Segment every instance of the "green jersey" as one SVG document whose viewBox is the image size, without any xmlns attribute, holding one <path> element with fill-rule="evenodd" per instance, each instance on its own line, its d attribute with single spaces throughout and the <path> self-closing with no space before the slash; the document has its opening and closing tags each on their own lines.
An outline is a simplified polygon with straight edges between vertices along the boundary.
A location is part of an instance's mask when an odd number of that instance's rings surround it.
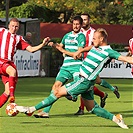
<svg viewBox="0 0 133 133">
<path fill-rule="evenodd" d="M 84 60 L 81 67 L 80 68 L 80 72 L 82 76 L 83 76 L 89 80 L 95 80 L 97 76 L 102 70 L 104 65 L 110 58 L 113 59 L 118 59 L 119 55 L 120 57 L 120 52 L 119 54 L 116 50 L 115 52 L 109 45 L 107 46 L 101 46 L 97 48 L 93 47 L 88 53 L 87 56 Z"/>
<path fill-rule="evenodd" d="M 63 38 L 61 43 L 64 45 L 65 50 L 72 52 L 76 52 L 77 51 L 79 47 L 84 47 L 86 42 L 86 40 L 84 34 L 81 32 L 78 33 L 74 35 L 72 30 L 71 32 L 67 33 Z M 67 55 L 65 55 L 63 65 L 61 66 L 65 67 L 69 67 L 69 69 L 71 65 L 72 66 L 81 65 L 83 60 L 83 56 L 82 58 L 77 60 L 73 59 L 74 58 Z"/>
<path fill-rule="evenodd" d="M 69 80 L 73 78 L 74 79 L 76 79 L 79 75 L 79 70 L 83 60 L 83 56 L 81 59 L 75 60 L 70 56 L 66 55 L 65 55 L 63 64 L 56 78 L 56 81 L 61 81 L 64 85 L 69 78 Z M 76 52 L 77 51 L 79 47 L 84 47 L 86 42 L 85 39 L 85 37 L 83 33 L 81 32 L 80 32 L 75 35 L 73 34 L 73 30 L 72 32 L 67 33 L 63 38 L 61 43 L 64 45 L 65 50 L 72 52 Z"/>
</svg>

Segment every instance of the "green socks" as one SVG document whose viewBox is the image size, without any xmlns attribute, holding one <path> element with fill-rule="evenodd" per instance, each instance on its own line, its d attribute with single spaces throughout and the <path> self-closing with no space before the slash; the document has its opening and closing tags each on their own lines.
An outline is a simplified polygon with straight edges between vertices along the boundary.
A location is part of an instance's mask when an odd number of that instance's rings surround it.
<svg viewBox="0 0 133 133">
<path fill-rule="evenodd" d="M 52 104 L 48 106 L 43 109 L 43 112 L 48 113 L 49 113 L 52 106 Z M 52 90 L 50 94 L 54 93 L 53 92 L 53 90 Z"/>
<path fill-rule="evenodd" d="M 112 91 L 114 91 L 116 89 L 104 80 L 102 78 L 101 81 L 100 85 L 106 88 L 108 88 Z"/>
<path fill-rule="evenodd" d="M 53 94 L 55 93 L 52 93 L 48 96 L 50 97 L 48 97 L 41 102 L 35 106 L 36 110 L 38 110 L 53 104 L 58 98 Z"/>
<path fill-rule="evenodd" d="M 49 113 L 52 106 L 53 105 L 50 105 L 46 107 L 42 110 L 44 111 L 42 112 Z"/>
<path fill-rule="evenodd" d="M 92 110 L 91 113 L 95 114 L 100 117 L 101 117 L 112 120 L 114 115 L 115 114 L 113 114 L 109 112 L 103 108 L 101 108 L 95 101 L 95 106 Z"/>
</svg>

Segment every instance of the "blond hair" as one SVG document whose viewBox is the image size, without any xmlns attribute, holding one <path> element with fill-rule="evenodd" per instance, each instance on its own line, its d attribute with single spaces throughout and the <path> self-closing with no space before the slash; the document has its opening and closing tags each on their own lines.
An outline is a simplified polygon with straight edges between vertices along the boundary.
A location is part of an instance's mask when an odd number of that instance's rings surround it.
<svg viewBox="0 0 133 133">
<path fill-rule="evenodd" d="M 99 28 L 94 32 L 99 32 L 104 39 L 105 40 L 107 40 L 108 35 L 106 30 L 103 28 Z"/>
</svg>

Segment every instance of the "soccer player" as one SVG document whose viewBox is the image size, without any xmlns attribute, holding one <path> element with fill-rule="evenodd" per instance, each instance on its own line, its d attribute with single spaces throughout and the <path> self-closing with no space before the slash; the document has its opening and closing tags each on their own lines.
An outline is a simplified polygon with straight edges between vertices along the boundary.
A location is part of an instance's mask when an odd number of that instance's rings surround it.
<svg viewBox="0 0 133 133">
<path fill-rule="evenodd" d="M 132 37 L 129 41 L 129 56 L 133 56 L 133 39 Z M 132 69 L 131 72 L 133 76 L 133 64 L 132 66 Z"/>
<path fill-rule="evenodd" d="M 121 114 L 119 114 L 115 115 L 111 113 L 103 108 L 100 107 L 94 100 L 93 87 L 95 83 L 95 81 L 97 77 L 102 70 L 104 65 L 108 59 L 115 59 L 133 64 L 133 57 L 129 57 L 123 56 L 119 53 L 111 48 L 107 43 L 107 35 L 108 37 L 106 30 L 102 28 L 99 28 L 94 32 L 93 41 L 94 46 L 91 49 L 88 53 L 87 56 L 82 63 L 81 67 L 80 68 L 80 73 L 78 79 L 75 80 L 65 85 L 64 85 L 57 90 L 56 89 L 45 99 L 41 101 L 41 102 L 34 106 L 28 107 L 21 106 L 17 106 L 18 111 L 26 114 L 29 116 L 31 116 L 35 111 L 48 106 L 52 104 L 60 98 L 67 95 L 68 94 L 72 96 L 73 98 L 78 96 L 80 93 L 82 97 L 86 108 L 88 112 L 90 112 L 104 118 L 109 119 L 119 125 L 121 128 L 128 129 L 128 127 L 124 122 Z M 84 47 L 86 48 L 80 50 L 73 55 L 74 59 L 77 59 L 78 55 L 88 50 L 88 47 Z"/>
<path fill-rule="evenodd" d="M 128 47 L 129 50 L 127 56 L 133 56 L 133 39 L 132 37 L 129 41 L 129 49 Z M 133 66 L 132 64 L 132 68 L 131 73 L 133 77 Z M 132 27 L 132 31 L 133 33 L 133 29 Z"/>
<path fill-rule="evenodd" d="M 83 20 L 82 19 L 80 16 L 75 16 L 73 19 L 72 26 L 73 30 L 65 34 L 60 44 L 59 45 L 58 43 L 59 47 L 64 47 L 66 50 L 70 52 L 70 54 L 66 55 L 64 55 L 64 59 L 63 64 L 60 69 L 60 70 L 57 75 L 56 78 L 55 82 L 52 88 L 51 95 L 55 89 L 56 90 L 66 83 L 68 80 L 73 79 L 77 80 L 75 79 L 78 77 L 79 73 L 79 69 L 82 63 L 83 59 L 83 55 L 81 53 L 78 60 L 73 59 L 73 57 L 71 57 L 73 52 L 77 52 L 75 51 L 82 49 L 85 45 L 86 42 L 84 34 L 81 32 L 80 32 L 82 25 Z M 52 106 L 51 104 L 50 106 L 49 106 L 45 108 L 37 114 L 33 115 L 37 118 L 49 118 L 49 113 Z M 78 98 L 74 98 L 73 101 L 76 101 L 77 99 Z"/>
<path fill-rule="evenodd" d="M 51 39 L 48 37 L 46 37 L 40 45 L 33 47 L 24 40 L 22 36 L 16 34 L 19 28 L 19 22 L 17 18 L 12 18 L 9 23 L 8 28 L 9 29 L 1 28 L 0 29 L 0 76 L 1 74 L 3 84 L 5 85 L 5 89 L 4 93 L 0 96 L 0 109 L 7 101 L 9 97 L 9 102 L 15 102 L 15 90 L 18 76 L 16 67 L 13 61 L 14 55 L 17 49 L 24 50 L 26 50 L 30 52 L 34 52 L 38 50 L 48 43 L 48 41 Z"/>
<path fill-rule="evenodd" d="M 89 47 L 88 46 L 92 45 L 93 34 L 94 34 L 95 29 L 91 27 L 90 22 L 90 15 L 87 13 L 83 13 L 82 15 L 81 13 L 81 17 L 83 20 L 83 24 L 81 30 L 85 36 L 86 38 L 86 43 L 85 47 Z M 108 88 L 112 91 L 113 91 L 117 98 L 121 97 L 120 96 L 120 94 L 119 94 L 117 86 L 112 86 L 104 80 L 99 78 L 98 76 L 97 80 L 97 84 L 98 84 L 106 88 Z M 105 106 L 105 101 L 108 96 L 108 94 L 101 91 L 95 86 L 94 87 L 94 94 L 100 97 L 100 106 L 103 107 Z M 80 98 L 80 105 L 79 110 L 74 114 L 77 115 L 83 115 L 84 113 L 84 104 L 81 96 Z M 86 57 L 88 52 L 84 52 L 84 58 Z"/>
</svg>

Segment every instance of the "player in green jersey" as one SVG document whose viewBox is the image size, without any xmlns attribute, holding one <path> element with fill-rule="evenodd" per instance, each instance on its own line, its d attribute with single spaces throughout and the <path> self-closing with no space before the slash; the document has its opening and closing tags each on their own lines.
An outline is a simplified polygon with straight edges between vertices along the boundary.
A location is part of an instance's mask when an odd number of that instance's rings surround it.
<svg viewBox="0 0 133 133">
<path fill-rule="evenodd" d="M 81 53 L 78 60 L 76 60 L 70 55 L 65 55 L 64 58 L 63 64 L 60 69 L 56 77 L 56 80 L 52 88 L 51 94 L 53 91 L 53 90 L 57 89 L 63 85 L 69 80 L 72 79 L 76 80 L 79 74 L 79 69 L 82 63 L 83 59 L 83 55 Z M 86 42 L 84 34 L 81 31 L 80 33 L 80 28 L 81 30 L 83 20 L 82 19 L 80 16 L 75 16 L 73 20 L 73 25 L 72 23 L 73 30 L 64 35 L 64 36 L 60 44 L 59 45 L 62 49 L 62 46 L 66 50 L 72 53 L 78 51 L 76 50 L 81 50 L 85 45 Z M 49 106 L 43 109 L 43 111 L 41 111 L 38 113 L 34 115 L 36 118 L 49 118 L 49 113 L 52 106 L 52 105 Z M 72 100 L 74 101 L 78 98 L 76 98 Z"/>
<path fill-rule="evenodd" d="M 85 36 L 86 38 L 86 43 L 85 47 L 87 47 L 94 44 L 92 42 L 93 38 L 93 35 L 95 30 L 92 26 L 91 28 L 90 21 L 90 15 L 87 13 L 83 13 L 82 15 L 81 13 L 81 17 L 83 20 L 83 24 L 81 30 Z M 100 79 L 100 77 L 97 77 L 97 81 L 96 83 L 103 87 L 110 89 L 116 96 L 118 98 L 120 98 L 120 95 L 118 91 L 118 87 L 117 86 L 113 86 L 107 82 L 103 79 Z M 106 99 L 108 98 L 108 94 L 100 90 L 95 86 L 94 87 L 94 94 L 100 97 L 100 106 L 103 108 L 104 107 L 106 103 Z M 80 97 L 80 105 L 78 111 L 73 115 L 83 115 L 84 113 L 84 105 L 81 95 Z M 86 57 L 88 52 L 84 52 L 84 58 Z"/>
<path fill-rule="evenodd" d="M 48 106 L 52 104 L 60 98 L 69 94 L 73 97 L 77 96 L 80 94 L 81 94 L 85 105 L 87 110 L 92 113 L 104 118 L 109 119 L 119 125 L 121 128 L 128 129 L 128 127 L 124 122 L 121 114 L 115 115 L 102 108 L 94 101 L 93 88 L 96 78 L 103 68 L 104 65 L 108 59 L 116 59 L 120 61 L 129 62 L 127 63 L 133 64 L 133 57 L 128 57 L 120 55 L 118 52 L 113 50 L 107 43 L 107 35 L 108 37 L 106 30 L 102 28 L 100 28 L 95 31 L 93 39 L 94 46 L 89 52 L 89 53 L 82 63 L 81 67 L 80 68 L 80 74 L 78 78 L 78 80 L 74 80 L 74 81 L 69 83 L 69 84 L 64 85 L 57 90 L 55 90 L 45 99 L 36 105 L 31 107 L 17 106 L 18 111 L 26 114 L 29 116 L 31 116 L 35 111 Z M 87 48 L 87 47 L 82 50 L 79 50 L 79 53 L 83 52 L 88 49 Z M 77 55 L 73 57 L 75 58 L 79 57 Z"/>
</svg>

